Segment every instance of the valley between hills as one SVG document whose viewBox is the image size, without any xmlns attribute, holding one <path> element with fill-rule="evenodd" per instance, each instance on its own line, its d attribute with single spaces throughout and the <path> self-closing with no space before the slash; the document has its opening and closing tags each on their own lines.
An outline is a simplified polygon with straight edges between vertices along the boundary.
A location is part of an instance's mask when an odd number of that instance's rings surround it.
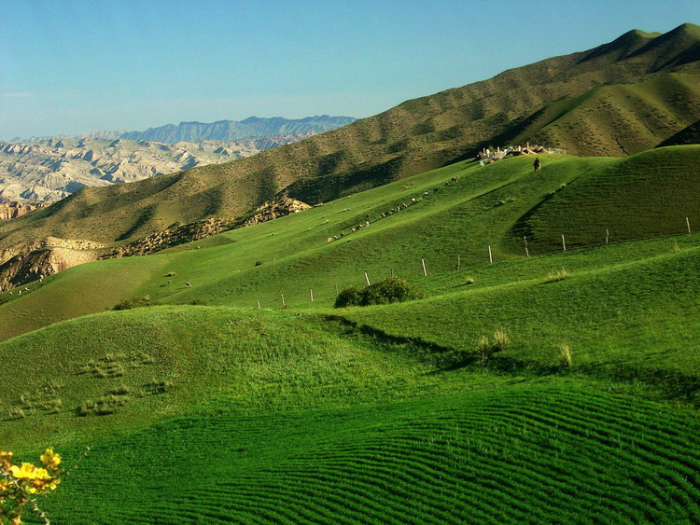
<svg viewBox="0 0 700 525">
<path fill-rule="evenodd" d="M 55 523 L 223 523 L 228 522 L 381 523 L 692 523 L 700 520 L 700 321 L 700 143 L 700 26 L 685 24 L 665 34 L 631 31 L 597 48 L 509 70 L 489 80 L 408 101 L 378 115 L 249 157 L 124 184 L 83 188 L 60 201 L 0 223 L 0 358 L 4 375 L 0 398 L 0 444 L 27 462 L 50 446 L 61 453 L 67 466 L 79 464 L 40 506 Z"/>
</svg>

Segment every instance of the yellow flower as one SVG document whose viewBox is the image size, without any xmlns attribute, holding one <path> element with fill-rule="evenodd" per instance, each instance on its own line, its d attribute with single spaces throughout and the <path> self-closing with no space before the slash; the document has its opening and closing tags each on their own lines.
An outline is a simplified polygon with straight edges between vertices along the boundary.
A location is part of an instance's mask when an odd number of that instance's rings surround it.
<svg viewBox="0 0 700 525">
<path fill-rule="evenodd" d="M 0 493 L 8 491 L 11 487 L 12 486 L 10 482 L 6 480 L 2 479 L 4 480 L 0 480 Z"/>
<path fill-rule="evenodd" d="M 8 471 L 11 465 L 11 461 L 13 456 L 12 452 L 0 451 L 0 469 L 7 471 Z"/>
<path fill-rule="evenodd" d="M 14 465 L 10 467 L 10 471 L 15 478 L 20 479 L 35 479 L 37 474 L 37 469 L 33 464 L 29 463 L 22 463 L 21 468 Z"/>
<path fill-rule="evenodd" d="M 60 479 L 54 479 L 52 480 L 46 484 L 46 487 L 50 489 L 51 490 L 55 490 L 57 485 L 60 483 Z"/>
<path fill-rule="evenodd" d="M 37 468 L 35 472 L 35 479 L 42 480 L 48 480 L 52 479 L 47 470 L 43 468 Z"/>
<path fill-rule="evenodd" d="M 40 456 L 40 459 L 44 465 L 51 467 L 57 467 L 61 462 L 61 458 L 59 454 L 53 452 L 53 449 L 46 449 L 44 454 Z"/>
</svg>

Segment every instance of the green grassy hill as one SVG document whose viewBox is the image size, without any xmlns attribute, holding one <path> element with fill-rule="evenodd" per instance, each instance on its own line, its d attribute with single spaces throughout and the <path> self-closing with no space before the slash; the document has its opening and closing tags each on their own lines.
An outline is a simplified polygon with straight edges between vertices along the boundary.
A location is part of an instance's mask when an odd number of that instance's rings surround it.
<svg viewBox="0 0 700 525">
<path fill-rule="evenodd" d="M 210 216 L 237 217 L 282 192 L 310 204 L 325 202 L 469 158 L 484 146 L 507 146 L 515 142 L 541 142 L 567 150 L 571 154 L 593 156 L 634 154 L 655 146 L 698 120 L 700 113 L 700 82 L 698 75 L 698 26 L 685 24 L 663 35 L 633 31 L 595 49 L 553 58 L 507 71 L 490 79 L 409 101 L 375 116 L 295 144 L 276 148 L 258 155 L 217 166 L 208 166 L 135 184 L 100 189 L 87 188 L 49 208 L 19 220 L 0 225 L 0 245 L 5 247 L 50 235 L 109 243 L 133 240 L 164 229 L 176 222 L 187 223 Z"/>
<path fill-rule="evenodd" d="M 109 260 L 78 266 L 29 286 L 29 293 L 0 296 L 0 360 L 6 373 L 0 393 L 0 444 L 27 461 L 51 445 L 66 456 L 66 465 L 81 462 L 42 506 L 56 523 L 181 523 L 238 521 L 329 522 L 520 522 L 524 521 L 691 522 L 700 517 L 697 408 L 700 398 L 698 295 L 700 291 L 700 209 L 694 201 L 700 145 L 654 149 L 628 158 L 542 156 L 542 171 L 533 172 L 531 157 L 512 158 L 487 166 L 460 162 L 253 227 L 236 230 L 149 256 Z M 400 304 L 334 309 L 336 290 L 393 274 L 406 279 L 427 298 Z M 488 360 L 478 357 L 479 340 L 499 330 L 507 333 L 510 343 Z M 164 305 L 107 312 L 120 301 L 139 296 Z"/>
</svg>

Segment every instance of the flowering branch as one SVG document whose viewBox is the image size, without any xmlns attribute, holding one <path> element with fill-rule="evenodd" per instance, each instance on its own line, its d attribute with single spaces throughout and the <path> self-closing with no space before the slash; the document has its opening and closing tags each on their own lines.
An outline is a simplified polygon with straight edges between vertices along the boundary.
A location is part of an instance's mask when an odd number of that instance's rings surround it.
<svg viewBox="0 0 700 525">
<path fill-rule="evenodd" d="M 12 463 L 13 453 L 0 451 L 0 524 L 20 525 L 22 522 L 21 518 L 28 504 L 31 504 L 32 510 L 40 516 L 47 525 L 51 523 L 39 507 L 34 496 L 38 494 L 43 495 L 49 491 L 53 491 L 60 482 L 58 466 L 61 462 L 61 457 L 51 449 L 46 449 L 45 453 L 39 457 L 43 467 L 38 467 L 31 463 L 22 463 L 20 467 Z"/>
</svg>

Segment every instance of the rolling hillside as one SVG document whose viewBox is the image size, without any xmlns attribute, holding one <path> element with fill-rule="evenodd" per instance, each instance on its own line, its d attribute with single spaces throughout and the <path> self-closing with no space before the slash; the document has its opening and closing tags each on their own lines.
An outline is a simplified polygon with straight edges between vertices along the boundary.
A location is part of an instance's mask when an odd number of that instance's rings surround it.
<svg viewBox="0 0 700 525">
<path fill-rule="evenodd" d="M 655 146 L 695 122 L 700 116 L 699 27 L 685 24 L 663 35 L 633 31 L 595 49 L 558 57 L 507 71 L 494 78 L 407 102 L 374 117 L 364 119 L 340 129 L 246 159 L 220 165 L 199 168 L 155 180 L 116 188 L 86 189 L 47 210 L 0 227 L 0 243 L 5 247 L 50 235 L 106 243 L 133 240 L 163 229 L 176 222 L 187 223 L 213 215 L 230 218 L 240 216 L 281 192 L 313 205 L 469 158 L 485 145 L 507 145 L 516 142 L 539 142 L 567 150 L 570 154 L 601 156 L 633 154 Z"/>
<path fill-rule="evenodd" d="M 56 246 L 71 238 L 94 250 L 209 216 L 236 217 L 283 192 L 315 205 L 298 213 L 172 247 L 149 256 L 97 260 L 0 293 L 0 449 L 14 451 L 17 462 L 32 461 L 49 446 L 62 454 L 67 472 L 54 494 L 38 503 L 54 523 L 488 523 L 693 523 L 700 520 L 700 352 L 700 205 L 700 144 L 656 147 L 700 119 L 700 28 L 687 24 L 663 35 L 632 32 L 596 49 L 508 71 L 492 79 L 412 101 L 344 128 L 246 159 L 108 188 L 84 189 L 54 205 L 0 226 L 2 247 L 46 237 Z M 335 308 L 339 291 L 378 282 L 392 275 L 404 280 L 419 297 L 405 302 Z M 513 142 L 546 142 L 569 152 L 538 154 L 542 169 L 534 169 L 531 154 L 480 164 L 472 155 L 483 146 Z"/>
<path fill-rule="evenodd" d="M 27 461 L 50 445 L 64 454 L 66 466 L 80 462 L 42 507 L 56 523 L 111 523 L 265 521 L 363 523 L 368 521 L 513 523 L 526 521 L 691 522 L 699 517 L 700 464 L 696 453 L 700 396 L 700 362 L 697 355 L 700 234 L 685 224 L 700 225 L 700 210 L 695 201 L 700 145 L 660 148 L 623 158 L 542 155 L 542 171 L 534 173 L 531 157 L 510 158 L 488 166 L 465 160 L 273 221 L 226 233 L 149 256 L 109 260 L 78 266 L 31 285 L 28 293 L 0 296 L 0 360 L 9 373 L 0 392 L 0 442 Z M 425 299 L 371 307 L 333 308 L 337 290 L 394 273 L 426 294 Z M 479 340 L 499 330 L 506 332 L 511 342 L 489 359 L 478 357 Z M 124 311 L 110 311 L 118 302 L 137 297 L 163 304 Z M 563 233 L 572 239 L 566 252 L 558 241 Z M 600 227 L 610 223 L 608 245 Z M 525 229 L 530 256 L 520 236 Z"/>
</svg>

